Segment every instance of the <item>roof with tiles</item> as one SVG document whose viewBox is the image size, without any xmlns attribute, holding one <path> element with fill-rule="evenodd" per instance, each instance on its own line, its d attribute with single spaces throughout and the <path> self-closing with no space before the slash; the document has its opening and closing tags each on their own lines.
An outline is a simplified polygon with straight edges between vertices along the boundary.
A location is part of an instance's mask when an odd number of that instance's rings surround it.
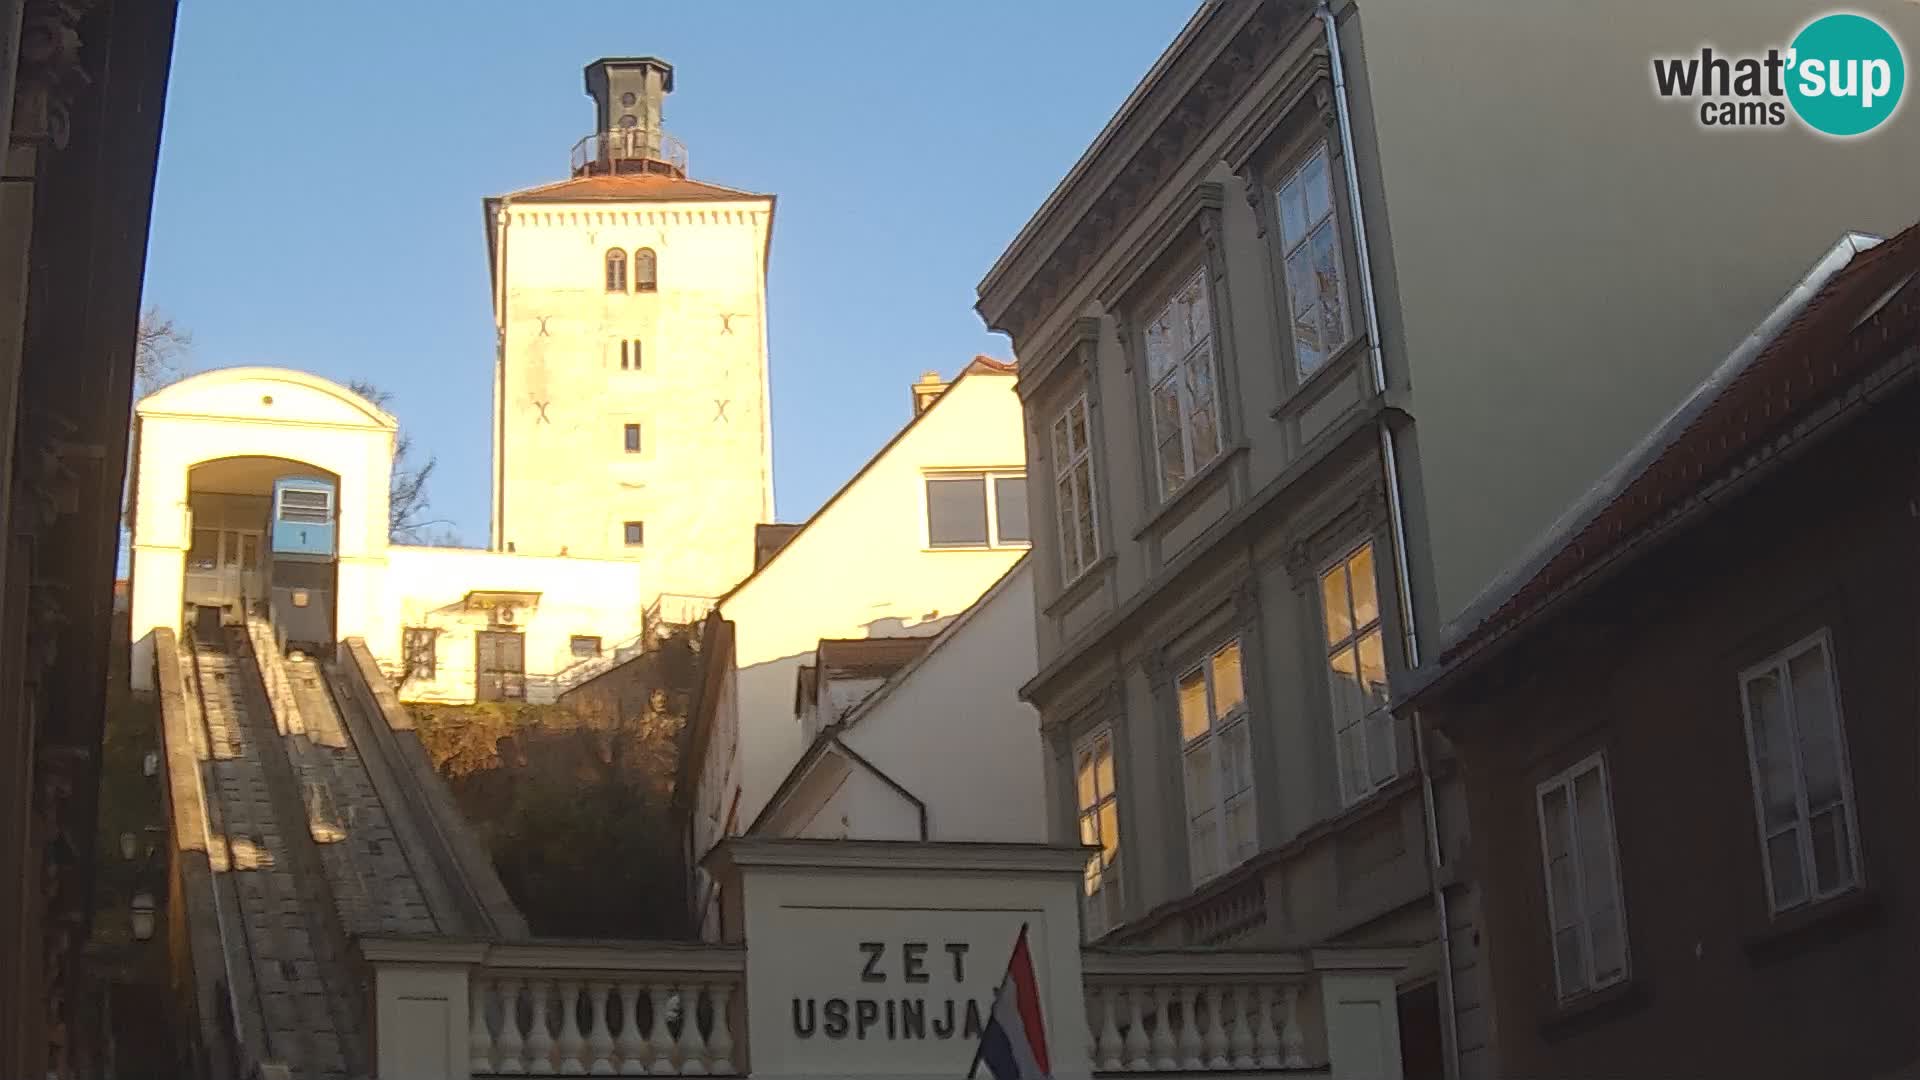
<svg viewBox="0 0 1920 1080">
<path fill-rule="evenodd" d="M 671 202 L 761 200 L 772 196 L 659 173 L 623 173 L 587 175 L 525 189 L 498 197 L 516 202 L 601 202 L 648 201 Z"/>
</svg>

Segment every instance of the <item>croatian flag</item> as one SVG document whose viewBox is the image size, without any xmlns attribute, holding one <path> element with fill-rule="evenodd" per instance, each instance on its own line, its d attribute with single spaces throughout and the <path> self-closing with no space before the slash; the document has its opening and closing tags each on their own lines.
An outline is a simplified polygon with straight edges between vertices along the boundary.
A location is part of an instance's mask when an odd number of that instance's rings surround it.
<svg viewBox="0 0 1920 1080">
<path fill-rule="evenodd" d="M 1022 925 L 1004 979 L 996 993 L 989 1019 L 982 1032 L 973 1065 L 968 1072 L 968 1080 L 972 1079 L 983 1061 L 995 1080 L 1052 1080 L 1043 1024 L 1039 992 L 1028 944 L 1027 925 Z"/>
</svg>

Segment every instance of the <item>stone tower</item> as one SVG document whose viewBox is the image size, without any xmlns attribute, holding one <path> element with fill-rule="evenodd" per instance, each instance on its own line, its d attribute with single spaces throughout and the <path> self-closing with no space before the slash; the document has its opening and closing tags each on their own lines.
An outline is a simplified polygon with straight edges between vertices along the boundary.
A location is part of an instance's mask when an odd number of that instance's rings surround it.
<svg viewBox="0 0 1920 1080">
<path fill-rule="evenodd" d="M 752 570 L 754 525 L 773 518 L 764 287 L 774 198 L 690 179 L 685 147 L 661 129 L 662 98 L 673 89 L 672 66 L 653 58 L 600 59 L 585 68 L 586 87 L 595 104 L 596 129 L 574 145 L 569 179 L 485 200 L 498 347 L 494 393 L 492 548 L 520 553 L 645 561 L 649 595 L 719 596 Z"/>
</svg>

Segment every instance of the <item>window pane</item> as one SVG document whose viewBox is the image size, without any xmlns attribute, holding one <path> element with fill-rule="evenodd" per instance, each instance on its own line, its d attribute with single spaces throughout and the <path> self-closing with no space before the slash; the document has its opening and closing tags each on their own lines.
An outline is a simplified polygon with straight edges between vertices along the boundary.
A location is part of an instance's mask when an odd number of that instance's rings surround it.
<svg viewBox="0 0 1920 1080">
<path fill-rule="evenodd" d="M 1099 808 L 1099 828 L 1100 842 L 1105 856 L 1109 857 L 1117 851 L 1118 837 L 1117 814 L 1117 802 L 1109 799 Z"/>
<path fill-rule="evenodd" d="M 1298 370 L 1303 376 L 1314 372 L 1327 357 L 1320 334 L 1320 303 L 1314 269 L 1311 245 L 1304 245 L 1286 258 L 1285 271 L 1292 321 L 1292 334 Z"/>
<path fill-rule="evenodd" d="M 1182 287 L 1176 299 L 1183 326 L 1180 332 L 1180 344 L 1187 350 L 1197 343 L 1211 337 L 1210 311 L 1210 296 L 1205 284 L 1204 271 L 1196 271 Z"/>
<path fill-rule="evenodd" d="M 1076 576 L 1085 564 L 1082 550 L 1079 546 L 1074 511 L 1074 497 L 1072 477 L 1065 477 L 1059 483 L 1057 489 L 1056 509 L 1058 530 L 1061 546 L 1061 562 L 1063 579 L 1070 579 Z"/>
<path fill-rule="evenodd" d="M 1842 795 L 1840 742 L 1833 712 L 1832 680 L 1825 647 L 1817 644 L 1789 661 L 1789 682 L 1793 696 L 1793 719 L 1796 730 L 1806 795 L 1810 808 L 1820 808 L 1840 801 Z"/>
<path fill-rule="evenodd" d="M 1077 454 L 1089 446 L 1086 411 L 1087 407 L 1085 398 L 1075 400 L 1067 413 L 1069 445 L 1071 451 Z"/>
<path fill-rule="evenodd" d="M 1092 516 L 1090 510 L 1082 512 L 1077 523 L 1079 538 L 1081 546 L 1083 565 L 1097 557 L 1099 550 Z"/>
<path fill-rule="evenodd" d="M 1170 305 L 1147 325 L 1144 336 L 1148 377 L 1157 380 L 1173 367 L 1186 350 L 1185 345 L 1177 341 L 1172 306 Z"/>
<path fill-rule="evenodd" d="M 1570 996 L 1586 989 L 1589 985 L 1580 937 L 1581 933 L 1577 926 L 1555 931 L 1554 945 L 1559 981 L 1560 996 Z"/>
<path fill-rule="evenodd" d="M 1200 742 L 1184 752 L 1185 788 L 1188 811 L 1191 818 L 1198 818 L 1209 812 L 1217 805 L 1216 768 L 1212 742 Z"/>
<path fill-rule="evenodd" d="M 1843 809 L 1839 806 L 1812 815 L 1810 826 L 1810 836 L 1813 848 L 1814 882 L 1816 892 L 1821 895 L 1828 895 L 1851 886 L 1854 882 L 1849 836 Z"/>
<path fill-rule="evenodd" d="M 1342 730 L 1358 722 L 1364 714 L 1363 700 L 1358 675 L 1358 652 L 1351 645 L 1340 649 L 1329 657 L 1330 684 L 1335 730 Z"/>
<path fill-rule="evenodd" d="M 216 569 L 218 556 L 219 532 L 213 529 L 193 529 L 192 542 L 187 558 L 188 569 L 203 570 Z"/>
<path fill-rule="evenodd" d="M 1327 644 L 1333 646 L 1348 638 L 1354 629 L 1350 611 L 1346 569 L 1343 565 L 1334 567 L 1322 576 L 1321 585 L 1323 605 L 1323 622 Z"/>
<path fill-rule="evenodd" d="M 1624 975 L 1626 944 L 1619 909 L 1608 899 L 1594 902 L 1602 905 L 1595 910 L 1589 921 L 1595 981 L 1600 984 Z"/>
<path fill-rule="evenodd" d="M 1256 853 L 1254 801 L 1249 794 L 1229 801 L 1226 813 L 1227 842 L 1229 865 L 1236 865 Z"/>
<path fill-rule="evenodd" d="M 1192 459 L 1195 469 L 1211 461 L 1220 451 L 1220 436 L 1213 409 L 1209 407 L 1195 409 L 1190 416 Z"/>
<path fill-rule="evenodd" d="M 995 511 L 1000 543 L 1028 543 L 1031 539 L 1028 512 L 1027 490 L 1025 476 L 1015 477 L 995 477 L 994 482 Z"/>
<path fill-rule="evenodd" d="M 1388 677 L 1384 658 L 1382 632 L 1377 626 L 1360 638 L 1357 644 L 1361 687 L 1364 695 L 1364 707 L 1370 711 L 1384 709 L 1388 703 Z"/>
<path fill-rule="evenodd" d="M 1182 739 L 1189 742 L 1206 734 L 1209 726 L 1204 675 L 1201 670 L 1196 670 L 1181 678 L 1178 689 L 1178 705 Z"/>
<path fill-rule="evenodd" d="M 639 424 L 625 424 L 624 429 L 624 444 L 626 452 L 637 453 L 641 448 L 641 429 Z"/>
<path fill-rule="evenodd" d="M 1114 765 L 1110 739 L 1103 734 L 1095 744 L 1095 773 L 1096 789 L 1101 797 L 1110 797 L 1115 793 Z"/>
<path fill-rule="evenodd" d="M 1798 820 L 1792 745 L 1777 675 L 1770 672 L 1751 679 L 1747 686 L 1750 731 L 1766 832 L 1771 833 Z"/>
<path fill-rule="evenodd" d="M 1093 755 L 1090 750 L 1082 749 L 1077 756 L 1076 768 L 1078 807 L 1083 810 L 1089 809 L 1096 803 L 1098 795 L 1094 787 L 1094 772 Z"/>
<path fill-rule="evenodd" d="M 1189 834 L 1190 862 L 1195 882 L 1205 880 L 1218 874 L 1220 858 L 1217 820 L 1215 815 L 1210 814 L 1205 817 L 1191 822 Z"/>
<path fill-rule="evenodd" d="M 1305 171 L 1291 178 L 1281 189 L 1278 200 L 1281 218 L 1281 235 L 1284 244 L 1289 248 L 1297 244 L 1306 234 L 1310 218 L 1306 202 L 1305 185 Z"/>
<path fill-rule="evenodd" d="M 1782 909 L 1804 902 L 1807 896 L 1799 845 L 1799 829 L 1795 826 L 1768 838 L 1767 853 L 1772 882 L 1774 906 Z"/>
<path fill-rule="evenodd" d="M 1163 495 L 1170 495 L 1184 485 L 1187 476 L 1186 457 L 1177 429 L 1160 444 L 1158 453 L 1161 475 L 1161 489 Z"/>
<path fill-rule="evenodd" d="M 1089 857 L 1084 876 L 1084 886 L 1086 895 L 1092 896 L 1099 892 L 1103 884 L 1102 857 L 1097 853 Z"/>
<path fill-rule="evenodd" d="M 1326 149 L 1323 145 L 1309 160 L 1301 171 L 1298 182 L 1304 193 L 1307 221 L 1312 222 L 1330 214 L 1332 206 L 1332 189 Z"/>
<path fill-rule="evenodd" d="M 1052 424 L 1052 441 L 1053 463 L 1056 474 L 1064 473 L 1070 466 L 1072 454 L 1069 447 L 1068 418 L 1063 415 Z"/>
<path fill-rule="evenodd" d="M 1098 819 L 1095 813 L 1090 812 L 1080 815 L 1080 838 L 1083 845 L 1099 845 Z"/>
<path fill-rule="evenodd" d="M 1364 627 L 1380 619 L 1373 550 L 1370 543 L 1357 550 L 1347 561 L 1353 604 L 1354 620 L 1356 627 Z"/>
<path fill-rule="evenodd" d="M 1337 245 L 1337 233 L 1334 222 L 1330 219 L 1316 230 L 1311 240 L 1318 307 L 1320 343 L 1328 350 L 1347 339 Z"/>
<path fill-rule="evenodd" d="M 982 546 L 987 544 L 987 515 L 985 480 L 981 476 L 962 478 L 929 478 L 926 484 L 929 521 L 929 534 L 931 546 Z"/>
<path fill-rule="evenodd" d="M 1236 639 L 1215 653 L 1211 660 L 1214 688 L 1214 713 L 1223 717 L 1244 702 L 1244 693 L 1240 642 Z"/>
<path fill-rule="evenodd" d="M 1250 726 L 1243 721 L 1220 733 L 1218 743 L 1222 757 L 1221 778 L 1225 792 L 1229 798 L 1251 791 L 1253 784 L 1253 773 L 1250 744 Z"/>
<path fill-rule="evenodd" d="M 1610 812 L 1600 770 L 1596 768 L 1582 773 L 1575 778 L 1573 786 L 1574 809 L 1577 816 L 1576 833 L 1580 847 L 1578 854 L 1582 912 L 1586 914 L 1594 940 L 1595 974 L 1598 979 L 1610 975 L 1607 960 L 1601 949 L 1603 933 L 1618 938 L 1617 912 L 1613 912 L 1615 885 L 1613 866 L 1613 839 Z M 1607 942 L 1607 949 L 1618 948 L 1617 940 Z"/>
</svg>

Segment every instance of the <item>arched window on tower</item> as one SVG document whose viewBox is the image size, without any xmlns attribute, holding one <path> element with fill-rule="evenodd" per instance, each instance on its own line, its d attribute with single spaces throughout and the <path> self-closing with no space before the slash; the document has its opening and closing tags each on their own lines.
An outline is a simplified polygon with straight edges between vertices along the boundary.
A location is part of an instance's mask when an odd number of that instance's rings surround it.
<svg viewBox="0 0 1920 1080">
<path fill-rule="evenodd" d="M 618 248 L 607 251 L 605 258 L 605 270 L 606 292 L 627 292 L 627 258 L 624 251 Z"/>
<path fill-rule="evenodd" d="M 634 275 L 635 283 L 634 292 L 655 292 L 657 287 L 657 261 L 655 253 L 651 248 L 636 249 L 634 256 Z"/>
</svg>

